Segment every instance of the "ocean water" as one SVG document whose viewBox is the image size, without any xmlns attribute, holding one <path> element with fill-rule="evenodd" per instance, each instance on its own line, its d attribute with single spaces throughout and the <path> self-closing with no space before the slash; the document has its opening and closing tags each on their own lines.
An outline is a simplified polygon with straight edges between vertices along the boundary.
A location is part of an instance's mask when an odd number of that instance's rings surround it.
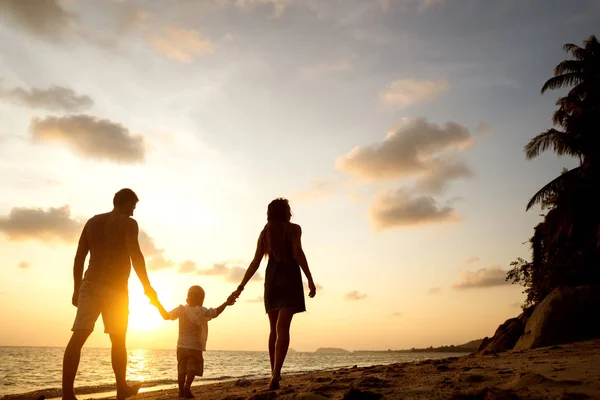
<svg viewBox="0 0 600 400">
<path fill-rule="evenodd" d="M 34 391 L 43 390 L 47 398 L 56 397 L 61 383 L 62 359 L 64 348 L 56 347 L 0 347 L 0 397 Z M 288 353 L 282 374 L 292 374 L 356 366 L 360 367 L 462 355 L 451 353 L 357 352 L 335 353 L 296 352 Z M 243 377 L 250 378 L 266 377 L 270 375 L 268 352 L 236 351 L 206 351 L 205 356 L 205 366 L 204 377 L 195 379 L 198 384 Z M 177 364 L 175 349 L 163 350 L 134 349 L 128 351 L 128 381 L 143 381 L 145 388 L 154 387 L 175 386 L 177 377 L 176 368 Z M 83 393 L 98 393 L 114 389 L 114 378 L 110 361 L 110 348 L 88 348 L 84 347 L 75 386 Z"/>
</svg>

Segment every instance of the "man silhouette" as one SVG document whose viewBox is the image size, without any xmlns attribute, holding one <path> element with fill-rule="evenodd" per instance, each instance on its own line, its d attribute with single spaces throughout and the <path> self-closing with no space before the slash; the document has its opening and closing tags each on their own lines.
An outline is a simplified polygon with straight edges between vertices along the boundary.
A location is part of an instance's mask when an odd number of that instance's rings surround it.
<svg viewBox="0 0 600 400">
<path fill-rule="evenodd" d="M 101 313 L 105 329 L 111 340 L 111 359 L 117 387 L 117 399 L 124 399 L 137 393 L 139 386 L 127 386 L 126 379 L 127 356 L 126 349 L 126 336 L 128 321 L 128 281 L 132 263 L 134 269 L 144 288 L 145 294 L 152 300 L 158 297 L 150 284 L 146 269 L 144 257 L 139 247 L 138 236 L 139 229 L 136 221 L 131 218 L 139 200 L 136 194 L 130 189 L 122 189 L 114 195 L 112 211 L 92 217 L 85 225 L 82 232 L 75 257 L 73 270 L 74 282 L 73 304 L 77 309 L 72 336 L 65 350 L 63 362 L 62 391 L 63 399 L 76 399 L 74 392 L 74 381 L 78 368 L 82 347 L 93 330 L 96 321 Z M 88 267 L 83 277 L 84 264 L 89 251 L 90 255 Z"/>
</svg>

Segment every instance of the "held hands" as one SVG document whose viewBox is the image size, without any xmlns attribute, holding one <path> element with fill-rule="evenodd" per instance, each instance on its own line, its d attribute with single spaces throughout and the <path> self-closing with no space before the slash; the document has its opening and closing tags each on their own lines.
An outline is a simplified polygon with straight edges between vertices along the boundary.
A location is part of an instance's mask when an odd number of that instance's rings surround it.
<svg viewBox="0 0 600 400">
<path fill-rule="evenodd" d="M 160 304 L 157 293 L 151 286 L 146 286 L 145 288 L 144 286 L 144 291 L 145 295 L 149 298 L 150 304 L 151 304 L 158 307 L 159 303 Z"/>
<path fill-rule="evenodd" d="M 226 303 L 228 306 L 231 306 L 235 304 L 237 297 L 236 295 L 235 297 L 235 292 L 231 294 L 229 294 L 231 295 L 227 298 Z"/>
</svg>

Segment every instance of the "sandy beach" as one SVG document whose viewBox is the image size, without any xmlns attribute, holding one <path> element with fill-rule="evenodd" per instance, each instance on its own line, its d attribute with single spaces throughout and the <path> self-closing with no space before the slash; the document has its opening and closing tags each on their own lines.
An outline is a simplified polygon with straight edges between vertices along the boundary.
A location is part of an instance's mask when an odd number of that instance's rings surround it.
<svg viewBox="0 0 600 400">
<path fill-rule="evenodd" d="M 511 351 L 499 354 L 485 355 L 473 355 L 443 359 L 360 368 L 351 368 L 296 375 L 284 375 L 279 391 L 266 391 L 267 379 L 231 381 L 193 387 L 193 393 L 199 400 L 240 400 L 301 399 L 305 400 L 334 399 L 532 399 L 600 399 L 600 339 L 523 351 Z M 177 391 L 170 389 L 141 393 L 131 399 L 137 400 L 166 399 L 177 399 Z M 2 399 L 35 399 L 35 395 L 5 397 Z"/>
<path fill-rule="evenodd" d="M 472 355 L 463 357 L 361 368 L 344 369 L 292 376 L 284 376 L 280 390 L 272 392 L 264 391 L 268 381 L 263 379 L 244 382 L 249 386 L 241 387 L 232 382 L 196 387 L 194 391 L 196 398 L 204 400 L 215 399 L 231 400 L 254 399 L 302 399 L 306 400 L 331 399 L 544 399 L 600 399 L 600 339 L 523 351 L 513 351 L 495 355 Z M 173 390 L 142 393 L 134 399 L 177 399 L 177 392 Z"/>
<path fill-rule="evenodd" d="M 284 376 L 280 391 L 266 392 L 267 379 L 244 382 L 249 386 L 241 387 L 232 382 L 196 387 L 194 391 L 196 398 L 204 400 L 285 399 L 411 399 L 600 399 L 600 340 L 587 341 L 531 350 L 508 352 L 497 355 L 472 355 L 463 357 L 361 368 L 344 369 L 292 376 Z M 177 392 L 173 390 L 142 393 L 134 399 L 177 399 Z"/>
</svg>

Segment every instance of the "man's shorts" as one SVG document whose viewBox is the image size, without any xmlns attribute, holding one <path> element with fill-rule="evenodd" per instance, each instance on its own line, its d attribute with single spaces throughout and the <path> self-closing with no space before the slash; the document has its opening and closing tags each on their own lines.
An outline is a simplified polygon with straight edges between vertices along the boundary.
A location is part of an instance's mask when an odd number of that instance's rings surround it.
<svg viewBox="0 0 600 400">
<path fill-rule="evenodd" d="M 189 372 L 194 372 L 196 376 L 203 376 L 204 365 L 203 352 L 199 350 L 177 347 L 178 375 L 186 374 Z"/>
<path fill-rule="evenodd" d="M 83 330 L 93 331 L 96 320 L 101 314 L 105 329 L 105 333 L 114 335 L 125 336 L 128 324 L 128 295 L 127 291 L 118 291 L 106 286 L 87 281 L 81 283 L 79 294 L 77 312 L 72 331 Z"/>
</svg>

